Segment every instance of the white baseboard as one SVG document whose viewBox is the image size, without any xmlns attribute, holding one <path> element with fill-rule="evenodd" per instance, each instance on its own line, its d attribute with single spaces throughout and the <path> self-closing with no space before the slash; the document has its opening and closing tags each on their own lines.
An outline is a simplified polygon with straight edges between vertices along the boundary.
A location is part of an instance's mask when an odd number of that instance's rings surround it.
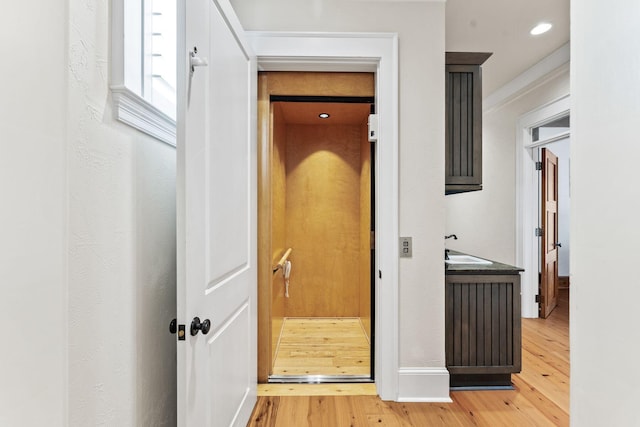
<svg viewBox="0 0 640 427">
<path fill-rule="evenodd" d="M 398 372 L 399 382 L 398 398 L 397 401 L 402 402 L 452 402 L 449 393 L 449 371 L 445 368 L 400 368 Z"/>
</svg>

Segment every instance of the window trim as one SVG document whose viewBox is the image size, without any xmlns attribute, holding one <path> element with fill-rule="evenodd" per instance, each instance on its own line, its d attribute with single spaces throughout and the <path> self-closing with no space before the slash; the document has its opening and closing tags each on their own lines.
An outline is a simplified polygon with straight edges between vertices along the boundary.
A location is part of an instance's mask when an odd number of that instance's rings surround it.
<svg viewBox="0 0 640 427">
<path fill-rule="evenodd" d="M 115 119 L 172 146 L 176 147 L 176 121 L 161 111 L 141 96 L 142 69 L 141 62 L 143 60 L 141 50 L 135 43 L 124 44 L 128 27 L 130 32 L 138 33 L 142 38 L 142 28 L 141 0 L 114 0 L 112 8 L 111 84 L 110 86 L 113 104 L 113 110 Z M 140 30 L 135 27 L 138 22 Z"/>
</svg>

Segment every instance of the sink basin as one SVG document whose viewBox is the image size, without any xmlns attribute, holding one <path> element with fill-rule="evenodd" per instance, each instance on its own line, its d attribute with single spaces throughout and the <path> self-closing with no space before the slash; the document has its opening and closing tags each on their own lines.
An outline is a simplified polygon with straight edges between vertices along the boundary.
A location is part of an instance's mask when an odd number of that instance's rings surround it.
<svg viewBox="0 0 640 427">
<path fill-rule="evenodd" d="M 456 255 L 450 254 L 448 260 L 445 260 L 445 263 L 450 264 L 468 264 L 487 265 L 492 264 L 492 262 L 484 259 L 479 258 L 469 255 Z"/>
</svg>

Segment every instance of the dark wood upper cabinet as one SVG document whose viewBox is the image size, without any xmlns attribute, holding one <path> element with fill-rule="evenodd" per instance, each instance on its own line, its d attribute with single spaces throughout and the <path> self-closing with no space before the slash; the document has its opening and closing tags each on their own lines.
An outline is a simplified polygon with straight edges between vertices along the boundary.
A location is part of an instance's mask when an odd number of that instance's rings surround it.
<svg viewBox="0 0 640 427">
<path fill-rule="evenodd" d="M 461 52 L 446 52 L 446 141 L 445 194 L 452 194 L 464 192 L 482 190 L 482 87 L 481 66 L 493 53 Z"/>
</svg>

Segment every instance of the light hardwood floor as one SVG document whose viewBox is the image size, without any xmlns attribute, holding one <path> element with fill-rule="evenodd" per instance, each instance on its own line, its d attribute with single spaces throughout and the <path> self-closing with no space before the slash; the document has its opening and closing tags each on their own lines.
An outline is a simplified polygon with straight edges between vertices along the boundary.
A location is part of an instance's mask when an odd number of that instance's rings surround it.
<svg viewBox="0 0 640 427">
<path fill-rule="evenodd" d="M 349 396 L 307 396 L 263 396 L 259 398 L 248 426 L 302 427 L 307 426 L 333 427 L 352 426 L 410 426 L 414 427 L 431 426 L 569 426 L 569 335 L 568 290 L 561 290 L 559 305 L 548 319 L 523 319 L 523 368 L 521 373 L 512 377 L 515 390 L 497 391 L 458 391 L 450 393 L 454 403 L 406 403 L 383 401 L 376 396 L 355 395 Z M 300 394 L 309 394 L 302 390 Z"/>
<path fill-rule="evenodd" d="M 273 375 L 370 375 L 370 351 L 369 344 L 359 318 L 286 318 L 283 327 L 276 354 L 273 371 Z"/>
</svg>

